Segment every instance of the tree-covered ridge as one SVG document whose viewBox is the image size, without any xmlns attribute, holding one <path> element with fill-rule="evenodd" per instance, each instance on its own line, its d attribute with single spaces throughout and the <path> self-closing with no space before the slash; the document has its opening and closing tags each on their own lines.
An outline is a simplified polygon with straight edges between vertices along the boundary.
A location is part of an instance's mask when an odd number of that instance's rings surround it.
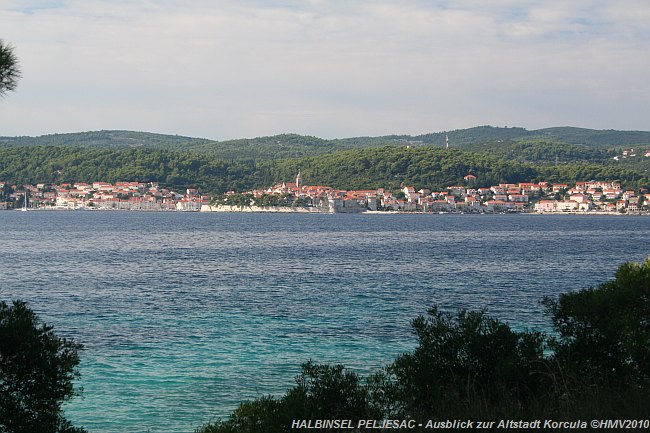
<svg viewBox="0 0 650 433">
<path fill-rule="evenodd" d="M 627 188 L 649 187 L 650 183 L 647 172 L 605 164 L 584 164 L 536 165 L 505 159 L 499 159 L 487 154 L 429 147 L 411 148 L 400 146 L 351 150 L 324 155 L 257 162 L 253 160 L 225 160 L 203 153 L 141 148 L 113 149 L 93 149 L 70 147 L 0 147 L 0 180 L 12 184 L 22 184 L 105 181 L 109 182 L 124 181 L 155 182 L 174 188 L 196 187 L 210 193 L 220 193 L 230 190 L 243 191 L 292 180 L 300 169 L 306 183 L 326 185 L 341 189 L 399 188 L 405 184 L 419 188 L 443 189 L 450 185 L 463 184 L 463 177 L 470 173 L 477 177 L 476 186 L 488 186 L 504 182 L 511 183 L 536 181 L 567 182 L 595 179 L 620 181 Z"/>
<path fill-rule="evenodd" d="M 257 161 L 321 155 L 347 150 L 391 146 L 427 146 L 444 148 L 448 135 L 451 148 L 491 153 L 509 158 L 513 156 L 520 161 L 551 161 L 570 162 L 577 161 L 602 162 L 608 155 L 608 149 L 618 149 L 622 147 L 643 146 L 650 148 L 650 132 L 638 131 L 603 131 L 575 128 L 550 128 L 542 130 L 530 131 L 523 128 L 503 128 L 488 126 L 470 128 L 412 136 L 408 135 L 393 135 L 378 137 L 357 137 L 326 140 L 317 137 L 294 134 L 284 134 L 246 139 L 219 141 L 197 138 L 129 131 L 100 131 L 64 134 L 55 134 L 38 137 L 0 137 L 0 146 L 67 146 L 97 148 L 145 148 L 196 152 L 227 160 L 240 160 L 253 159 Z"/>
<path fill-rule="evenodd" d="M 207 143 L 193 147 L 192 150 L 226 160 L 249 159 L 260 161 L 311 156 L 333 153 L 344 150 L 386 146 L 403 146 L 404 142 L 400 140 L 367 137 L 359 138 L 327 140 L 316 137 L 293 134 L 283 134 L 274 136 L 260 137 L 249 139 L 241 139 Z"/>
<path fill-rule="evenodd" d="M 534 133 L 523 128 L 517 127 L 510 128 L 506 127 L 494 127 L 488 125 L 442 132 L 431 133 L 414 136 L 393 136 L 404 139 L 410 139 L 416 141 L 422 141 L 423 143 L 441 147 L 445 147 L 447 136 L 449 139 L 450 146 L 463 148 L 474 143 L 501 140 L 513 140 L 524 137 L 532 137 Z"/>
<path fill-rule="evenodd" d="M 219 141 L 197 138 L 129 131 L 96 131 L 78 133 L 45 135 L 38 137 L 0 137 L 0 146 L 51 146 L 112 149 L 139 148 L 195 152 L 226 160 L 244 159 L 265 160 L 318 155 L 342 150 L 390 145 L 399 146 L 404 144 L 404 140 L 365 137 L 336 140 L 327 140 L 316 137 L 293 134 L 284 134 L 246 139 Z"/>
<path fill-rule="evenodd" d="M 650 131 L 642 131 L 600 130 L 572 127 L 554 127 L 535 130 L 527 130 L 523 128 L 515 127 L 510 128 L 506 127 L 479 126 L 471 128 L 451 131 L 447 132 L 450 142 L 462 147 L 478 142 L 505 140 L 522 140 L 534 138 L 540 138 L 552 141 L 556 141 L 596 148 L 615 148 L 629 146 L 650 145 Z M 412 137 L 416 140 L 422 140 L 426 143 L 436 144 L 442 146 L 445 138 L 445 133 L 436 133 Z"/>
<path fill-rule="evenodd" d="M 420 188 L 443 189 L 451 185 L 463 185 L 466 174 L 474 174 L 477 178 L 475 186 L 489 186 L 500 183 L 511 183 L 541 181 L 566 182 L 596 179 L 618 180 L 630 188 L 647 187 L 650 183 L 647 172 L 628 169 L 614 165 L 581 163 L 552 165 L 538 165 L 497 158 L 488 154 L 469 152 L 453 149 L 442 149 L 427 147 L 413 149 L 386 147 L 347 151 L 329 155 L 272 162 L 266 165 L 270 165 L 273 179 L 291 179 L 299 169 L 307 184 L 328 185 L 343 189 L 390 188 L 395 189 L 403 185 L 409 185 Z"/>
<path fill-rule="evenodd" d="M 0 179 L 6 182 L 20 184 L 105 181 L 113 183 L 119 181 L 158 182 L 165 185 L 181 188 L 188 187 L 199 187 L 208 191 L 224 191 L 231 188 L 246 189 L 252 185 L 257 174 L 255 162 L 227 162 L 192 152 L 180 152 L 151 149 L 93 149 L 66 147 L 11 147 L 0 149 Z M 270 181 L 265 177 L 262 181 Z"/>
<path fill-rule="evenodd" d="M 464 150 L 490 155 L 496 158 L 538 165 L 572 165 L 579 164 L 612 166 L 617 169 L 635 171 L 643 173 L 650 173 L 650 157 L 645 156 L 650 150 L 650 145 L 644 145 L 632 147 L 608 148 L 597 148 L 579 144 L 571 144 L 546 137 L 531 137 L 512 140 L 500 140 L 485 142 L 477 142 L 463 147 Z M 626 156 L 623 152 L 629 152 L 633 156 Z"/>
<path fill-rule="evenodd" d="M 646 131 L 630 131 L 608 130 L 596 130 L 583 128 L 567 127 L 554 127 L 532 131 L 537 135 L 542 135 L 572 144 L 581 144 L 596 148 L 612 148 L 634 146 L 646 146 L 650 145 L 650 132 Z"/>
<path fill-rule="evenodd" d="M 424 147 L 415 149 L 385 147 L 370 149 L 345 151 L 334 154 L 307 158 L 280 161 L 272 165 L 273 177 L 289 178 L 300 169 L 307 184 L 334 185 L 338 188 L 345 189 L 383 188 L 398 189 L 403 183 L 417 187 L 438 189 L 463 182 L 463 177 L 470 173 L 478 177 L 481 183 L 492 184 L 502 181 L 519 182 L 537 178 L 538 174 L 534 167 L 520 163 L 500 160 L 484 155 L 456 150 L 449 150 Z"/>
<path fill-rule="evenodd" d="M 17 137 L 0 137 L 0 146 L 50 146 L 96 148 L 175 148 L 180 149 L 193 147 L 212 141 L 205 139 L 143 132 L 114 130 L 104 130 L 86 132 L 53 134 L 34 137 L 23 136 Z"/>
<path fill-rule="evenodd" d="M 525 162 L 552 164 L 563 163 L 571 163 L 581 161 L 595 163 L 610 163 L 617 152 L 612 150 L 591 148 L 583 145 L 570 144 L 547 138 L 532 137 L 523 139 L 477 142 L 464 146 L 462 150 L 489 154 L 497 158 Z"/>
</svg>

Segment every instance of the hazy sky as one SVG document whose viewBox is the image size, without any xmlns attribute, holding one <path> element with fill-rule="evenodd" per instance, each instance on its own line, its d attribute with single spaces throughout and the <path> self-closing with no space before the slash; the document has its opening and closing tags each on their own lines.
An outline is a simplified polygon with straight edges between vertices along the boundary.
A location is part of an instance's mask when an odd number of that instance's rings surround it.
<svg viewBox="0 0 650 433">
<path fill-rule="evenodd" d="M 482 125 L 521 126 L 531 129 L 553 126 L 650 130 L 650 2 L 646 0 L 490 0 L 472 1 L 380 0 L 376 1 L 326 0 L 223 0 L 0 0 L 0 38 L 14 45 L 24 73 L 17 90 L 0 101 L 0 135 L 33 135 L 106 129 L 125 129 L 220 139 L 250 137 L 288 132 L 315 135 L 325 138 L 393 134 L 416 134 Z"/>
</svg>

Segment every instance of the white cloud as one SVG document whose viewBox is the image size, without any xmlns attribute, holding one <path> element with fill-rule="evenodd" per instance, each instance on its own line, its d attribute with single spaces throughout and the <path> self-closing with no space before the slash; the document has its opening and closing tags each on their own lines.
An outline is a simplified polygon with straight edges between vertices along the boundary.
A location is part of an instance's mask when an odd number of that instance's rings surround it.
<svg viewBox="0 0 650 433">
<path fill-rule="evenodd" d="M 24 76 L 17 90 L 0 104 L 0 135 L 20 135 L 95 129 L 137 129 L 215 138 L 244 137 L 293 131 L 327 137 L 425 132 L 484 124 L 536 127 L 571 124 L 599 128 L 649 129 L 638 110 L 648 112 L 648 91 L 643 83 L 650 63 L 647 56 L 649 7 L 639 1 L 541 1 L 523 5 L 521 1 L 495 0 L 480 2 L 378 1 L 374 2 L 310 1 L 263 2 L 259 1 L 134 1 L 70 0 L 57 2 L 6 2 L 0 8 L 4 39 L 16 45 Z"/>
</svg>

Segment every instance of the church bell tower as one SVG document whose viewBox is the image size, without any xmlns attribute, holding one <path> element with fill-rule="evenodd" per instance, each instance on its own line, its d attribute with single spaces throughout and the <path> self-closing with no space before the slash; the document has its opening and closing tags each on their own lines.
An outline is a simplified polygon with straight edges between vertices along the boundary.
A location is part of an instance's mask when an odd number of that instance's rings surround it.
<svg viewBox="0 0 650 433">
<path fill-rule="evenodd" d="M 301 188 L 303 185 L 303 179 L 301 174 L 299 169 L 299 171 L 296 177 L 296 188 Z"/>
</svg>

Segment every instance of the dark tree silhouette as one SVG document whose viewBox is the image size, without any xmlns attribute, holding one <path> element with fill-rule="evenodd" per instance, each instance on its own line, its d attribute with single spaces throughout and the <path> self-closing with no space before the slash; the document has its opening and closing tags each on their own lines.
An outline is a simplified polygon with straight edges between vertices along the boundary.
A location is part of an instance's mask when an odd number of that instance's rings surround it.
<svg viewBox="0 0 650 433">
<path fill-rule="evenodd" d="M 14 48 L 0 39 L 0 97 L 4 96 L 7 92 L 15 90 L 18 80 L 21 75 L 17 57 L 14 53 Z"/>
<path fill-rule="evenodd" d="M 79 361 L 78 352 L 83 346 L 68 339 L 61 338 L 54 334 L 51 327 L 41 323 L 36 315 L 27 306 L 24 302 L 16 301 L 11 306 L 3 301 L 0 304 L 0 432 L 7 433 L 39 432 L 46 433 L 80 433 L 86 430 L 73 427 L 62 415 L 61 404 L 76 395 L 72 381 L 79 376 L 77 368 Z"/>
</svg>

